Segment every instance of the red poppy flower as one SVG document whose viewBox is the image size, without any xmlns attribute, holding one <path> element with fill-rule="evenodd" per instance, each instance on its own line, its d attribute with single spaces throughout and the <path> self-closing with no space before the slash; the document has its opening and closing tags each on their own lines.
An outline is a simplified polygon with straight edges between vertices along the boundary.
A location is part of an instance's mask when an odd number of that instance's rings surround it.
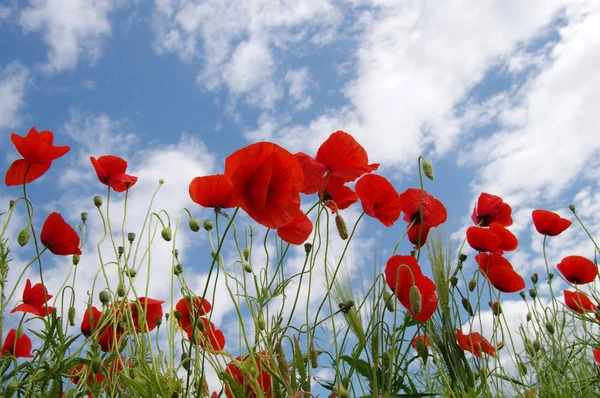
<svg viewBox="0 0 600 398">
<path fill-rule="evenodd" d="M 310 156 L 301 152 L 294 154 L 303 170 L 304 178 L 304 182 L 300 192 L 306 194 L 313 194 L 318 192 L 322 187 L 324 180 L 324 175 L 328 170 L 327 166 L 317 161 Z"/>
<path fill-rule="evenodd" d="M 81 325 L 81 331 L 84 336 L 89 337 L 93 334 L 97 327 L 100 321 L 102 316 L 102 312 L 93 306 L 88 308 L 87 308 L 84 314 L 83 319 Z"/>
<path fill-rule="evenodd" d="M 115 350 L 120 350 L 122 343 L 122 333 L 119 329 L 111 325 L 103 327 L 99 337 L 98 342 L 103 352 L 109 352 Z"/>
<path fill-rule="evenodd" d="M 483 273 L 494 287 L 501 292 L 510 293 L 516 292 L 525 289 L 525 284 L 524 279 L 515 271 L 509 261 L 497 254 L 481 253 L 475 256 L 475 259 Z"/>
<path fill-rule="evenodd" d="M 381 176 L 372 174 L 367 174 L 360 178 L 355 186 L 355 191 L 361 202 L 364 212 L 370 216 L 378 219 L 381 223 L 387 227 L 392 226 L 399 217 L 401 212 L 401 204 L 398 193 L 387 179 Z"/>
<path fill-rule="evenodd" d="M 263 351 L 259 354 L 254 354 L 255 356 L 260 355 L 262 360 L 255 359 L 248 357 L 243 360 L 239 355 L 235 361 L 230 362 L 226 367 L 225 372 L 230 375 L 245 394 L 245 398 L 257 398 L 257 394 L 253 389 L 256 383 L 265 397 L 272 397 L 272 382 L 271 377 L 268 371 L 262 369 L 262 362 L 268 364 L 269 362 L 266 351 Z M 226 384 L 224 390 L 227 398 L 234 398 L 232 388 Z M 243 369 L 250 369 L 255 368 L 258 376 L 246 373 Z"/>
<path fill-rule="evenodd" d="M 504 226 L 510 226 L 513 222 L 511 216 L 512 209 L 508 204 L 503 202 L 502 198 L 486 193 L 481 193 L 473 212 L 472 219 L 475 224 L 482 226 L 488 226 L 495 221 Z"/>
<path fill-rule="evenodd" d="M 492 222 L 489 227 L 489 230 L 495 233 L 500 239 L 500 243 L 497 249 L 501 252 L 505 252 L 517 250 L 518 244 L 518 239 L 514 234 L 501 224 L 497 222 Z"/>
<path fill-rule="evenodd" d="M 409 240 L 414 246 L 415 251 L 420 247 L 421 247 L 425 244 L 428 237 L 429 231 L 430 233 L 431 226 L 424 224 L 422 226 L 419 224 L 413 224 L 411 227 L 409 223 L 409 227 L 407 234 Z M 419 231 L 420 233 L 420 239 L 419 236 Z"/>
<path fill-rule="evenodd" d="M 40 282 L 32 287 L 30 280 L 27 279 L 22 298 L 23 303 L 15 307 L 10 313 L 21 312 L 30 313 L 39 317 L 43 317 L 52 313 L 53 309 L 52 307 L 48 307 L 46 303 L 53 296 L 48 294 L 47 290 Z"/>
<path fill-rule="evenodd" d="M 495 351 L 494 347 L 490 344 L 488 340 L 476 332 L 469 333 L 468 335 L 464 335 L 461 329 L 457 329 L 456 336 L 458 344 L 463 350 L 470 352 L 476 356 L 476 357 L 481 358 L 481 354 L 484 353 L 491 356 L 495 356 Z"/>
<path fill-rule="evenodd" d="M 413 256 L 408 256 L 394 255 L 388 261 L 385 269 L 386 281 L 391 290 L 394 291 L 401 304 L 412 314 L 414 318 L 421 322 L 426 322 L 433 314 L 437 310 L 438 299 L 436 295 L 436 287 L 429 277 L 423 275 L 420 267 Z M 421 310 L 418 314 L 413 311 L 410 298 L 410 290 L 413 285 L 413 277 L 414 283 L 419 292 L 421 300 Z"/>
<path fill-rule="evenodd" d="M 421 189 L 410 188 L 398 196 L 401 203 L 401 209 L 404 213 L 403 219 L 409 223 L 413 222 L 417 223 L 421 222 L 420 212 L 422 208 L 422 223 L 430 226 L 431 227 L 436 227 L 445 222 L 447 218 L 447 212 L 442 202 L 437 199 L 425 191 L 423 191 L 422 205 L 420 205 L 421 199 Z"/>
<path fill-rule="evenodd" d="M 106 155 L 98 158 L 90 157 L 91 162 L 101 183 L 110 187 L 116 192 L 123 192 L 132 187 L 137 181 L 137 177 L 126 174 L 127 162 L 123 159 L 119 157 L 110 155 Z"/>
<path fill-rule="evenodd" d="M 64 220 L 60 214 L 53 212 L 48 217 L 44 223 L 42 229 L 40 236 L 40 240 L 43 245 L 55 255 L 69 255 L 76 254 L 81 255 L 82 253 L 79 248 L 80 240 L 76 231 L 68 224 Z"/>
<path fill-rule="evenodd" d="M 22 137 L 13 133 L 11 136 L 11 140 L 17 150 L 23 157 L 23 159 L 15 160 L 8 169 L 5 176 L 5 184 L 8 186 L 16 186 L 25 183 L 29 183 L 41 177 L 51 166 L 52 162 L 65 154 L 70 150 L 69 146 L 53 146 L 54 134 L 49 131 L 38 132 L 33 126 L 26 136 Z"/>
<path fill-rule="evenodd" d="M 556 213 L 544 210 L 534 210 L 532 213 L 532 217 L 534 225 L 536 229 L 540 234 L 544 234 L 550 236 L 556 236 L 560 234 L 570 227 L 572 223 L 570 220 L 562 218 Z"/>
<path fill-rule="evenodd" d="M 290 244 L 299 245 L 304 243 L 308 238 L 312 232 L 313 226 L 309 218 L 301 211 L 299 211 L 298 215 L 288 224 L 281 228 L 277 229 L 277 233 L 280 238 L 286 242 Z"/>
<path fill-rule="evenodd" d="M 342 210 L 347 208 L 358 201 L 358 197 L 353 190 L 345 185 L 343 181 L 337 178 L 330 176 L 327 181 L 323 193 L 322 200 L 333 213 L 338 210 Z"/>
<path fill-rule="evenodd" d="M 33 356 L 31 353 L 32 345 L 31 341 L 27 335 L 23 334 L 17 338 L 17 329 L 11 329 L 8 333 L 4 341 L 2 348 L 2 356 L 10 355 L 16 358 L 32 358 Z"/>
<path fill-rule="evenodd" d="M 600 348 L 597 347 L 593 349 L 593 354 L 595 361 L 600 363 Z"/>
<path fill-rule="evenodd" d="M 225 338 L 221 330 L 216 329 L 213 323 L 208 321 L 205 317 L 200 317 L 198 321 L 203 323 L 203 331 L 201 332 L 197 327 L 195 332 L 199 334 L 195 336 L 192 335 L 193 329 L 191 328 L 187 329 L 186 332 L 190 341 L 199 341 L 200 346 L 204 348 L 208 347 L 210 349 L 214 351 L 222 351 L 225 345 Z"/>
<path fill-rule="evenodd" d="M 336 131 L 319 147 L 315 160 L 326 166 L 331 173 L 330 176 L 338 178 L 344 182 L 348 182 L 353 181 L 364 174 L 369 173 L 378 169 L 379 164 L 368 164 L 368 156 L 364 148 L 349 134 L 342 131 Z"/>
<path fill-rule="evenodd" d="M 300 204 L 300 197 L 299 193 L 304 183 L 304 177 L 302 169 L 296 157 L 283 148 L 275 144 L 266 142 L 260 142 L 241 149 L 230 155 L 225 161 L 225 175 L 233 182 L 233 205 L 239 206 L 251 217 L 257 222 L 269 228 L 277 229 L 291 222 L 297 214 Z"/>
<path fill-rule="evenodd" d="M 181 313 L 181 317 L 178 321 L 179 326 L 186 332 L 192 327 L 196 318 L 206 315 L 211 309 L 211 305 L 208 300 L 204 299 L 199 296 L 197 296 L 190 299 L 186 298 L 180 299 L 177 303 L 175 309 Z"/>
<path fill-rule="evenodd" d="M 586 258 L 581 256 L 566 256 L 557 266 L 558 270 L 562 273 L 566 280 L 574 284 L 584 284 L 592 282 L 598 274 L 598 267 L 593 262 Z"/>
<path fill-rule="evenodd" d="M 497 251 L 500 245 L 501 241 L 500 237 L 495 233 L 489 229 L 475 226 L 472 226 L 467 229 L 466 233 L 467 241 L 472 248 L 478 251 L 483 252 L 493 252 Z"/>
<path fill-rule="evenodd" d="M 137 332 L 145 332 L 154 330 L 157 326 L 156 319 L 162 319 L 163 313 L 162 304 L 166 301 L 162 301 L 150 298 L 140 297 L 137 304 L 136 302 L 130 303 L 130 307 L 134 326 Z M 143 312 L 145 311 L 145 323 L 144 323 L 144 318 L 141 317 L 142 313 L 138 312 L 140 307 Z M 140 321 L 143 323 L 140 325 Z"/>
<path fill-rule="evenodd" d="M 596 311 L 596 305 L 590 300 L 588 296 L 581 292 L 575 292 L 564 290 L 563 293 L 564 295 L 565 305 L 571 309 L 579 313 L 583 314 L 587 311 Z"/>
<path fill-rule="evenodd" d="M 208 208 L 228 208 L 233 207 L 232 204 L 233 186 L 231 180 L 222 174 L 198 177 L 193 179 L 189 186 L 189 193 L 192 200 L 202 206 Z"/>
<path fill-rule="evenodd" d="M 431 347 L 431 343 L 429 337 L 425 335 L 418 335 L 414 337 L 411 343 L 412 348 L 415 349 L 416 349 L 417 341 L 420 340 L 423 342 L 426 347 Z"/>
<path fill-rule="evenodd" d="M 74 384 L 78 384 L 82 377 L 87 373 L 87 384 L 92 385 L 96 383 L 102 383 L 105 379 L 104 375 L 100 372 L 94 374 L 89 367 L 84 364 L 80 364 L 70 371 L 70 375 L 72 376 L 72 380 Z"/>
</svg>

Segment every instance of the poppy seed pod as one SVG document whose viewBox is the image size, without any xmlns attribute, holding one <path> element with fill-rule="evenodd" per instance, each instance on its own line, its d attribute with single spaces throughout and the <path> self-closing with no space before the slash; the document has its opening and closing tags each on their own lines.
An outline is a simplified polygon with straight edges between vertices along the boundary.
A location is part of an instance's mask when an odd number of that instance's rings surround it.
<svg viewBox="0 0 600 398">
<path fill-rule="evenodd" d="M 409 290 L 409 298 L 411 309 L 414 314 L 418 314 L 420 313 L 422 308 L 421 305 L 421 301 L 422 299 L 421 294 L 417 286 L 416 285 L 412 285 Z"/>
<path fill-rule="evenodd" d="M 119 283 L 117 287 L 116 292 L 119 297 L 124 297 L 126 295 L 126 291 L 125 288 L 122 283 Z"/>
<path fill-rule="evenodd" d="M 108 304 L 110 301 L 110 295 L 108 291 L 104 290 L 99 293 L 99 299 L 102 304 Z"/>
<path fill-rule="evenodd" d="M 193 218 L 189 220 L 189 224 L 188 224 L 191 231 L 196 232 L 198 232 L 200 229 L 201 228 L 200 221 L 194 218 Z"/>
<path fill-rule="evenodd" d="M 335 222 L 338 233 L 341 239 L 344 240 L 348 239 L 348 233 L 346 225 L 344 220 L 338 212 L 335 217 Z"/>
<path fill-rule="evenodd" d="M 308 254 L 311 252 L 313 245 L 310 243 L 305 243 L 304 245 L 305 253 Z"/>
<path fill-rule="evenodd" d="M 121 256 L 124 254 L 124 247 L 122 246 L 118 246 L 117 252 L 118 250 L 118 255 Z"/>
<path fill-rule="evenodd" d="M 180 320 L 182 316 L 182 312 L 180 311 L 176 311 L 173 313 L 173 317 L 174 316 L 176 320 Z"/>
<path fill-rule="evenodd" d="M 208 231 L 212 230 L 213 226 L 213 222 L 210 220 L 205 220 L 203 224 L 203 228 L 207 231 Z"/>
<path fill-rule="evenodd" d="M 465 262 L 467 259 L 467 255 L 461 253 L 459 256 L 459 261 L 461 262 Z"/>
<path fill-rule="evenodd" d="M 576 209 L 574 205 L 572 203 L 570 206 L 569 204 L 569 208 L 574 214 L 576 210 Z"/>
<path fill-rule="evenodd" d="M 529 292 L 530 297 L 534 299 L 537 297 L 537 291 L 534 289 L 530 289 Z"/>
<path fill-rule="evenodd" d="M 423 165 L 422 163 L 423 172 L 427 178 L 429 178 L 432 182 L 434 179 L 434 170 L 432 165 L 427 159 L 423 158 Z"/>
<path fill-rule="evenodd" d="M 93 198 L 93 202 L 96 207 L 101 207 L 103 203 L 103 200 L 101 196 L 96 196 Z"/>
<path fill-rule="evenodd" d="M 82 212 L 81 215 L 81 219 L 84 224 L 86 222 L 88 217 L 88 213 L 86 212 Z"/>
<path fill-rule="evenodd" d="M 129 232 L 127 236 L 128 237 L 128 241 L 132 244 L 136 237 L 136 234 L 132 232 Z"/>
<path fill-rule="evenodd" d="M 162 324 L 162 318 L 157 318 L 155 319 L 155 323 L 158 327 L 159 326 Z"/>
<path fill-rule="evenodd" d="M 468 283 L 468 288 L 470 292 L 473 292 L 475 290 L 477 283 L 475 279 L 470 279 Z"/>
<path fill-rule="evenodd" d="M 168 242 L 171 241 L 172 237 L 172 230 L 170 226 L 163 228 L 162 232 L 161 230 L 161 235 L 164 240 Z"/>
<path fill-rule="evenodd" d="M 27 244 L 30 238 L 30 232 L 29 228 L 25 228 L 19 232 L 17 241 L 20 246 L 23 247 Z"/>
</svg>

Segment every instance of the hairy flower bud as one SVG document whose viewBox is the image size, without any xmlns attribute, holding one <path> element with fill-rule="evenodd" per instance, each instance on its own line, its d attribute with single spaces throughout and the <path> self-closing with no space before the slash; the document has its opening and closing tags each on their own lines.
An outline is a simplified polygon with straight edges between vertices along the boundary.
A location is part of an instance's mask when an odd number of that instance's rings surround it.
<svg viewBox="0 0 600 398">
<path fill-rule="evenodd" d="M 127 236 L 128 237 L 128 241 L 132 244 L 136 237 L 136 234 L 133 232 L 129 232 Z"/>
<path fill-rule="evenodd" d="M 245 261 L 248 261 L 250 256 L 250 249 L 246 247 L 246 248 L 243 249 L 243 257 Z"/>
<path fill-rule="evenodd" d="M 162 324 L 162 318 L 157 318 L 155 319 L 155 323 L 158 327 L 159 326 Z"/>
<path fill-rule="evenodd" d="M 463 298 L 462 299 L 462 305 L 469 315 L 472 316 L 474 315 L 474 312 L 471 304 L 467 298 L 465 297 Z"/>
<path fill-rule="evenodd" d="M 422 163 L 423 172 L 427 178 L 429 178 L 432 182 L 434 179 L 434 170 L 432 165 L 427 159 L 423 158 L 423 165 Z"/>
<path fill-rule="evenodd" d="M 350 396 L 348 392 L 344 387 L 340 386 L 333 386 L 331 390 L 339 396 L 339 398 L 350 398 Z"/>
<path fill-rule="evenodd" d="M 162 185 L 166 182 L 165 181 L 164 179 L 159 179 L 159 184 Z"/>
<path fill-rule="evenodd" d="M 191 231 L 196 232 L 197 232 L 200 230 L 201 226 L 200 221 L 197 219 L 193 218 L 189 220 L 189 224 L 188 224 Z"/>
<path fill-rule="evenodd" d="M 492 305 L 492 313 L 496 316 L 500 316 L 498 315 L 502 314 L 502 308 L 499 302 L 494 302 Z"/>
<path fill-rule="evenodd" d="M 12 398 L 17 391 L 19 390 L 19 386 L 17 382 L 13 381 L 12 381 L 6 385 L 4 392 L 4 397 L 9 398 L 9 397 Z"/>
<path fill-rule="evenodd" d="M 532 343 L 533 349 L 534 347 L 535 352 L 537 352 L 541 350 L 541 343 L 537 340 L 536 340 Z"/>
<path fill-rule="evenodd" d="M 104 290 L 99 293 L 99 299 L 102 304 L 108 304 L 110 301 L 110 295 L 108 291 Z"/>
<path fill-rule="evenodd" d="M 341 239 L 344 240 L 348 239 L 348 233 L 346 225 L 344 220 L 338 212 L 335 217 L 335 222 L 338 233 Z"/>
<path fill-rule="evenodd" d="M 570 203 L 569 208 L 574 214 L 576 210 L 576 209 L 574 205 L 572 203 L 571 205 Z"/>
<path fill-rule="evenodd" d="M 91 363 L 91 369 L 94 374 L 99 373 L 102 371 L 102 360 L 99 358 L 97 357 L 93 359 Z"/>
<path fill-rule="evenodd" d="M 203 228 L 207 231 L 208 231 L 212 230 L 213 226 L 213 222 L 210 220 L 205 220 L 203 224 Z"/>
<path fill-rule="evenodd" d="M 524 292 L 523 291 L 518 294 L 522 297 L 521 298 L 525 299 L 525 297 L 526 297 Z"/>
<path fill-rule="evenodd" d="M 80 216 L 81 216 L 81 219 L 84 224 L 87 221 L 88 217 L 88 213 L 86 212 L 82 212 Z"/>
<path fill-rule="evenodd" d="M 30 238 L 30 231 L 28 227 L 26 227 L 19 232 L 17 241 L 20 246 L 23 247 L 27 244 Z"/>
<path fill-rule="evenodd" d="M 68 312 L 68 319 L 70 326 L 74 327 L 75 325 L 75 319 L 76 311 L 75 307 L 69 307 Z"/>
<path fill-rule="evenodd" d="M 554 334 L 555 330 L 554 325 L 550 322 L 546 322 L 545 325 L 546 329 L 550 334 Z"/>
<path fill-rule="evenodd" d="M 99 208 L 103 204 L 103 200 L 101 196 L 96 196 L 93 198 L 93 202 L 95 206 Z"/>
<path fill-rule="evenodd" d="M 450 282 L 453 287 L 456 287 L 459 281 L 457 277 L 456 278 L 455 276 L 450 278 Z"/>
<path fill-rule="evenodd" d="M 537 297 L 537 290 L 535 289 L 530 289 L 529 292 L 530 297 L 534 299 Z"/>
<path fill-rule="evenodd" d="M 119 257 L 123 255 L 124 253 L 124 247 L 122 246 L 118 246 L 117 250 Z"/>
<path fill-rule="evenodd" d="M 416 285 L 412 285 L 409 290 L 409 298 L 410 304 L 412 311 L 415 315 L 420 313 L 422 308 L 421 304 L 421 294 L 419 290 Z"/>
<path fill-rule="evenodd" d="M 173 315 L 176 320 L 180 320 L 182 316 L 182 315 L 181 311 L 174 311 Z"/>
<path fill-rule="evenodd" d="M 389 292 L 386 289 L 383 293 L 383 297 L 386 309 L 390 312 L 394 312 L 394 304 L 393 299 L 394 301 L 394 296 Z"/>
<path fill-rule="evenodd" d="M 251 273 L 253 272 L 253 270 L 249 263 L 244 263 L 242 266 L 244 272 Z"/>
<path fill-rule="evenodd" d="M 534 285 L 538 282 L 538 275 L 539 274 L 535 273 L 531 276 L 531 280 Z"/>
<path fill-rule="evenodd" d="M 72 262 L 74 266 L 75 264 L 75 266 L 79 264 L 80 260 L 80 255 L 76 254 L 75 253 L 72 257 Z"/>
<path fill-rule="evenodd" d="M 262 315 L 263 314 L 259 314 L 259 315 L 257 319 L 257 327 L 261 330 L 265 330 L 266 328 L 266 324 L 264 319 Z"/>
<path fill-rule="evenodd" d="M 428 349 L 423 340 L 421 339 L 417 339 L 416 342 L 416 350 L 418 354 L 421 358 L 423 360 L 424 364 L 427 362 L 428 356 Z"/>
<path fill-rule="evenodd" d="M 174 270 L 173 271 L 175 276 L 176 276 L 180 275 L 183 271 L 183 267 L 182 264 L 178 263 L 174 268 Z"/>
<path fill-rule="evenodd" d="M 468 283 L 468 288 L 470 292 L 473 292 L 475 290 L 477 283 L 475 279 L 470 279 Z"/>
<path fill-rule="evenodd" d="M 311 367 L 314 369 L 318 368 L 319 364 L 318 363 L 318 354 L 316 350 L 315 350 L 313 346 L 309 352 L 310 356 Z"/>
<path fill-rule="evenodd" d="M 188 372 L 192 371 L 191 370 L 191 362 L 189 356 L 186 352 L 183 352 L 181 355 L 181 366 Z"/>
<path fill-rule="evenodd" d="M 527 373 L 527 367 L 525 363 L 521 362 L 518 363 L 518 367 L 519 373 L 523 376 L 525 376 Z"/>
<path fill-rule="evenodd" d="M 164 240 L 168 242 L 171 241 L 172 237 L 172 230 L 170 226 L 163 228 L 161 232 L 161 235 Z"/>
<path fill-rule="evenodd" d="M 391 368 L 392 364 L 392 357 L 390 352 L 389 351 L 385 351 L 382 355 L 382 367 L 384 372 L 389 372 Z"/>
<path fill-rule="evenodd" d="M 127 268 L 126 274 L 131 278 L 135 278 L 137 274 L 137 271 L 135 269 L 129 268 L 128 270 Z"/>
<path fill-rule="evenodd" d="M 116 292 L 119 297 L 123 297 L 126 295 L 126 291 L 124 285 L 121 283 L 119 283 L 117 287 Z"/>
</svg>

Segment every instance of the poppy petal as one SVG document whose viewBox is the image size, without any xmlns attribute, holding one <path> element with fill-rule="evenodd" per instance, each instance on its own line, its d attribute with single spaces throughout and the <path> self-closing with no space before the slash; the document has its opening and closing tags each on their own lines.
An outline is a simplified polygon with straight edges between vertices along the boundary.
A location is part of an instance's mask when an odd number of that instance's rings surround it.
<svg viewBox="0 0 600 398">
<path fill-rule="evenodd" d="M 561 217 L 556 213 L 545 210 L 534 210 L 532 213 L 532 217 L 534 225 L 536 229 L 540 234 L 544 234 L 550 236 L 556 236 L 560 234 L 570 227 L 572 223 L 570 220 Z"/>
<path fill-rule="evenodd" d="M 296 217 L 288 224 L 281 228 L 277 229 L 277 234 L 281 239 L 290 244 L 299 245 L 303 244 L 309 237 L 312 232 L 313 228 L 312 222 L 310 220 L 301 210 Z"/>
<path fill-rule="evenodd" d="M 331 171 L 331 175 L 340 179 L 344 182 L 350 182 L 355 180 L 364 174 L 369 173 L 378 169 L 379 164 L 368 164 L 368 156 L 364 148 L 348 133 L 341 131 L 336 131 L 321 145 L 315 158 L 317 161 L 324 165 Z"/>
<path fill-rule="evenodd" d="M 29 161 L 25 159 L 20 159 L 14 161 L 10 166 L 5 175 L 5 186 L 16 186 L 35 181 L 48 171 L 51 166 L 51 162 L 40 164 L 33 164 Z"/>
<path fill-rule="evenodd" d="M 598 274 L 598 267 L 593 262 L 586 258 L 581 256 L 566 256 L 557 266 L 558 269 L 569 282 L 575 284 L 584 284 L 589 283 L 595 280 Z"/>
<path fill-rule="evenodd" d="M 504 203 L 502 199 L 498 196 L 485 193 L 481 193 L 476 204 L 473 211 L 472 218 L 473 222 L 477 225 L 485 227 L 488 226 L 495 221 L 504 226 L 510 226 L 513 222 L 511 215 L 512 209 L 508 204 Z"/>
<path fill-rule="evenodd" d="M 443 203 L 425 191 L 414 188 L 409 188 L 399 196 L 401 203 L 401 208 L 404 213 L 403 219 L 407 222 L 410 223 L 414 221 L 417 223 L 421 223 L 421 210 L 422 212 L 422 223 L 430 226 L 431 227 L 436 227 L 445 222 L 447 218 L 447 212 Z"/>
<path fill-rule="evenodd" d="M 196 203 L 207 208 L 230 208 L 232 204 L 233 186 L 231 180 L 222 174 L 215 175 L 197 177 L 193 179 L 189 186 L 189 193 L 192 200 Z"/>
<path fill-rule="evenodd" d="M 322 187 L 324 180 L 324 175 L 328 170 L 327 166 L 324 165 L 305 153 L 299 152 L 294 154 L 303 170 L 304 176 L 304 182 L 300 192 L 306 194 L 313 194 L 318 192 Z"/>
<path fill-rule="evenodd" d="M 398 193 L 387 179 L 381 176 L 372 174 L 367 174 L 360 178 L 355 186 L 355 191 L 361 202 L 364 212 L 368 215 L 379 220 L 384 226 L 388 227 L 392 226 L 399 217 L 401 212 L 401 203 Z"/>
<path fill-rule="evenodd" d="M 467 241 L 472 248 L 478 251 L 483 252 L 494 252 L 499 248 L 501 241 L 500 237 L 494 232 L 489 229 L 475 226 L 472 226 L 467 229 L 466 233 Z"/>
<path fill-rule="evenodd" d="M 45 246 L 55 255 L 69 255 L 76 254 L 81 255 L 82 253 L 79 248 L 80 240 L 76 231 L 68 224 L 64 220 L 60 214 L 55 212 L 50 214 L 44 223 L 40 235 L 40 241 Z"/>
</svg>

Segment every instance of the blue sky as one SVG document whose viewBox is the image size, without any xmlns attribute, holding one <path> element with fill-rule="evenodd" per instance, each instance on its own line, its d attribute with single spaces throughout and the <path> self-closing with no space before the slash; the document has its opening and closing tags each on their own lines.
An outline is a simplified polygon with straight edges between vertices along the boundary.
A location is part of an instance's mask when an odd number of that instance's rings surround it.
<svg viewBox="0 0 600 398">
<path fill-rule="evenodd" d="M 25 134 L 31 126 L 55 132 L 56 142 L 73 147 L 68 156 L 56 162 L 48 175 L 31 185 L 31 192 L 50 197 L 38 214 L 58 210 L 75 223 L 81 210 L 92 213 L 91 196 L 105 192 L 95 179 L 88 157 L 114 154 L 126 158 L 140 182 L 132 192 L 132 204 L 146 204 L 160 177 L 167 181 L 157 203 L 176 217 L 183 206 L 190 206 L 201 219 L 209 213 L 192 206 L 186 189 L 193 176 L 221 172 L 224 158 L 236 149 L 258 140 L 271 140 L 291 150 L 314 154 L 321 142 L 336 129 L 351 133 L 367 149 L 371 161 L 381 163 L 380 173 L 390 178 L 399 192 L 416 185 L 416 158 L 422 153 L 436 166 L 436 180 L 425 188 L 444 202 L 450 213 L 445 232 L 459 239 L 464 232 L 476 197 L 483 191 L 502 196 L 514 209 L 514 231 L 521 241 L 520 251 L 510 257 L 515 267 L 527 276 L 544 268 L 539 257 L 541 241 L 531 227 L 531 209 L 545 208 L 569 217 L 568 204 L 575 203 L 597 237 L 600 233 L 600 74 L 600 7 L 594 1 L 460 1 L 312 0 L 293 1 L 255 0 L 211 0 L 193 1 L 57 0 L 21 1 L 7 0 L 0 7 L 0 169 L 5 169 L 17 155 L 9 141 L 10 133 Z M 594 255 L 590 245 L 575 228 L 550 245 L 550 254 L 555 263 L 568 254 Z M 383 237 L 384 250 L 390 250 L 405 225 L 401 222 L 386 232 L 373 220 L 361 226 L 358 245 L 368 248 L 373 236 Z M 181 239 L 182 258 L 196 258 L 205 244 L 186 234 Z M 131 210 L 128 225 L 140 223 L 146 211 Z M 190 277 L 200 286 L 204 269 L 196 263 Z M 18 194 L 17 190 L 1 188 L 2 203 Z M 513 316 L 524 319 L 524 307 L 516 300 Z M 360 213 L 357 205 L 346 214 L 350 221 Z M 157 296 L 166 292 L 157 282 L 152 288 Z M 92 264 L 80 277 L 93 278 Z M 231 308 L 224 308 L 219 316 L 226 317 Z M 69 264 L 56 261 L 57 270 Z M 170 261 L 165 253 L 157 259 Z M 358 248 L 351 256 L 361 257 Z"/>
</svg>

